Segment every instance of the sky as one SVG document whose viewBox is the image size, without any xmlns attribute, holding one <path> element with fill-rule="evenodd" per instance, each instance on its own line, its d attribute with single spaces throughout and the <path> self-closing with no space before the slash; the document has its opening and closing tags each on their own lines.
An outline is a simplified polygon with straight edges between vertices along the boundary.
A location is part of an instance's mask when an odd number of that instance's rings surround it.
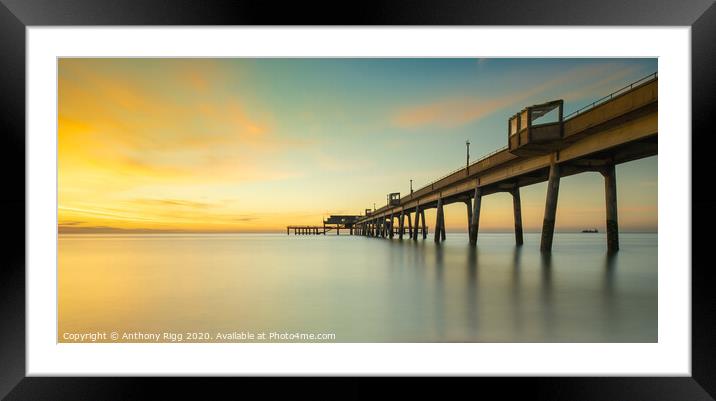
<svg viewBox="0 0 716 401">
<path fill-rule="evenodd" d="M 58 60 L 58 224 L 60 233 L 135 232 L 285 232 L 286 225 L 319 225 L 329 214 L 359 214 L 365 209 L 384 205 L 387 192 L 409 193 L 410 179 L 416 189 L 465 164 L 465 141 L 469 139 L 471 160 L 507 145 L 507 118 L 528 105 L 564 98 L 565 115 L 657 70 L 657 59 L 478 59 L 474 58 L 426 59 L 177 59 L 63 58 Z M 657 231 L 657 156 L 617 166 L 617 191 L 620 231 Z M 604 182 L 599 173 L 586 173 L 561 179 L 556 227 L 559 232 L 605 227 Z M 510 194 L 494 194 L 483 198 L 480 231 L 502 232 L 513 229 L 512 202 Z M 526 231 L 540 231 L 547 185 L 543 183 L 521 188 L 523 223 Z M 445 207 L 447 231 L 467 231 L 467 213 L 464 203 Z M 427 211 L 428 226 L 434 221 L 434 211 Z"/>
</svg>

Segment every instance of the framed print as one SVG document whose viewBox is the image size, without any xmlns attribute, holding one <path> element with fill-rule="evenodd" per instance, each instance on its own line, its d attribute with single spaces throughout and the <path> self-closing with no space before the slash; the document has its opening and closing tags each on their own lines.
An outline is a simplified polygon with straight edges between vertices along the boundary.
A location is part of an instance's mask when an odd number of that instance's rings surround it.
<svg viewBox="0 0 716 401">
<path fill-rule="evenodd" d="M 714 92 L 713 64 L 716 9 L 710 2 L 605 4 L 544 2 L 523 4 L 377 5 L 368 13 L 322 14 L 307 6 L 274 12 L 256 3 L 151 2 L 145 3 L 2 1 L 1 19 L 6 190 L 2 194 L 10 223 L 3 276 L 2 393 L 10 399 L 142 398 L 146 388 L 167 384 L 187 395 L 232 382 L 205 377 L 281 376 L 287 391 L 303 390 L 291 376 L 341 376 L 333 383 L 347 396 L 367 395 L 373 382 L 352 376 L 462 376 L 516 398 L 526 389 L 541 399 L 714 399 L 713 273 L 698 257 L 710 235 L 691 229 L 712 225 L 707 163 Z M 156 382 L 155 376 L 183 376 Z"/>
</svg>

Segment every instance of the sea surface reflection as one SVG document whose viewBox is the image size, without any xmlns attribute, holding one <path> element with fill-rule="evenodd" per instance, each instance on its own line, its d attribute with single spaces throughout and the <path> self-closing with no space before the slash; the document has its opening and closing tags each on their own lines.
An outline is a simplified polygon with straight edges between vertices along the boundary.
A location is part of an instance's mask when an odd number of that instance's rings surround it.
<svg viewBox="0 0 716 401">
<path fill-rule="evenodd" d="M 657 342 L 657 235 L 620 233 L 621 249 L 616 255 L 607 255 L 604 234 L 556 234 L 553 254 L 546 256 L 539 252 L 539 234 L 525 234 L 525 245 L 516 248 L 512 234 L 480 234 L 478 248 L 470 248 L 466 234 L 448 234 L 447 241 L 437 246 L 429 236 L 428 240 L 390 240 L 345 236 L 305 236 L 262 234 L 218 235 L 61 235 L 59 241 L 58 292 L 58 342 L 64 332 L 209 332 L 274 332 L 335 333 L 335 342 Z"/>
</svg>

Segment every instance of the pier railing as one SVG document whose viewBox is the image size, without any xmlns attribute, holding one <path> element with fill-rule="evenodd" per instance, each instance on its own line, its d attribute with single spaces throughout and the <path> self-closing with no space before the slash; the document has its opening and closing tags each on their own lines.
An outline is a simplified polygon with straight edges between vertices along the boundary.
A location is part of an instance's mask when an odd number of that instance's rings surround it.
<svg viewBox="0 0 716 401">
<path fill-rule="evenodd" d="M 422 190 L 427 189 L 433 190 L 435 184 L 455 174 L 465 171 L 466 167 L 462 166 L 432 181 L 415 191 L 413 192 L 418 192 Z M 498 149 L 492 151 L 481 156 L 476 160 L 471 163 L 467 166 L 472 167 L 494 155 L 508 149 L 508 146 L 505 146 Z"/>
<path fill-rule="evenodd" d="M 565 121 L 576 116 L 594 108 L 599 105 L 613 99 L 614 97 L 626 92 L 632 89 L 637 86 L 639 86 L 657 78 L 658 72 L 654 72 L 615 91 L 597 100 L 592 103 L 577 110 L 563 117 Z"/>
</svg>

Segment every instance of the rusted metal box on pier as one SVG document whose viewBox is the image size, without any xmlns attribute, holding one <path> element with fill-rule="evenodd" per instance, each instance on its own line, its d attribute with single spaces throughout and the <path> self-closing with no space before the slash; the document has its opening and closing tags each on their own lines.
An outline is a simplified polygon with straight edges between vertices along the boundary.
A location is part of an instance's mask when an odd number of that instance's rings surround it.
<svg viewBox="0 0 716 401">
<path fill-rule="evenodd" d="M 563 137 L 563 101 L 562 99 L 527 107 L 511 117 L 508 121 L 508 147 L 510 152 L 519 156 L 530 156 L 550 153 L 558 149 Z"/>
<path fill-rule="evenodd" d="M 388 193 L 387 201 L 389 206 L 399 206 L 400 204 L 400 193 L 390 193 L 389 195 Z"/>
</svg>

